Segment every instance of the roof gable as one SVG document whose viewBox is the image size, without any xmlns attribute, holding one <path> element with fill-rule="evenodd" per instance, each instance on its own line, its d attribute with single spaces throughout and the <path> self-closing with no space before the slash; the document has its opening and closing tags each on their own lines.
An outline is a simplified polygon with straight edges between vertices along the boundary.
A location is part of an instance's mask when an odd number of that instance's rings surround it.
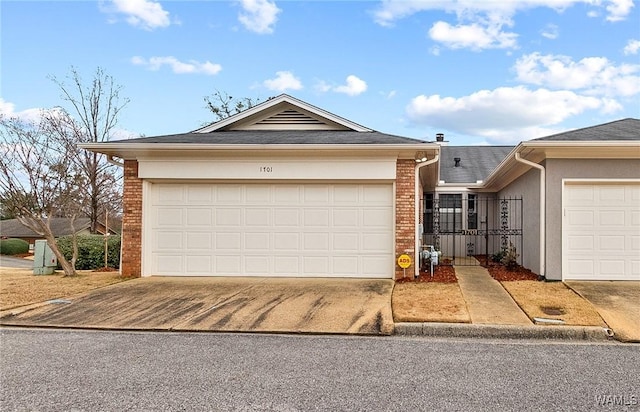
<svg viewBox="0 0 640 412">
<path fill-rule="evenodd" d="M 270 99 L 242 112 L 194 131 L 192 133 L 207 133 L 223 131 L 272 130 L 333 130 L 367 132 L 372 130 L 285 94 Z"/>
</svg>

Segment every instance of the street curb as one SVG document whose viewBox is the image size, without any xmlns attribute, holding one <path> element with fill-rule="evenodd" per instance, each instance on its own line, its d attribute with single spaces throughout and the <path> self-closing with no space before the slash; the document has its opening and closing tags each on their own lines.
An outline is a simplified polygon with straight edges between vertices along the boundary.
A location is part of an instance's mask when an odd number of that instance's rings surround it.
<svg viewBox="0 0 640 412">
<path fill-rule="evenodd" d="M 421 322 L 408 323 L 407 322 L 395 323 L 395 334 L 403 336 L 453 337 L 460 338 L 514 339 L 568 340 L 591 341 L 613 341 L 613 334 L 608 328 L 587 326 L 539 326 L 535 325 L 527 326 L 479 324 L 468 324 Z"/>
</svg>

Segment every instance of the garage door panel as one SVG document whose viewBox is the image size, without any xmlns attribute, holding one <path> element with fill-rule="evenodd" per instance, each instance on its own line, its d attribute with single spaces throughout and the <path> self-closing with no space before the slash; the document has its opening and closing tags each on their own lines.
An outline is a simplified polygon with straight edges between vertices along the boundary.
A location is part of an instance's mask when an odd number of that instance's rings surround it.
<svg viewBox="0 0 640 412">
<path fill-rule="evenodd" d="M 169 205 L 172 204 L 185 204 L 184 193 L 184 187 L 179 185 L 159 184 L 156 188 L 156 197 L 154 200 L 159 204 Z"/>
<path fill-rule="evenodd" d="M 210 186 L 200 185 L 186 185 L 186 201 L 188 204 L 199 205 L 209 205 L 213 203 L 214 199 L 214 194 L 212 189 Z"/>
<path fill-rule="evenodd" d="M 179 255 L 158 255 L 157 260 L 158 270 L 162 269 L 161 270 L 169 274 L 180 274 L 184 269 L 184 257 Z"/>
<path fill-rule="evenodd" d="M 564 185 L 563 248 L 563 280 L 640 280 L 638 269 L 640 257 L 640 184 L 616 182 L 592 184 L 582 182 Z"/>
<path fill-rule="evenodd" d="M 157 231 L 155 235 L 154 243 L 156 248 L 161 251 L 163 250 L 170 251 L 176 251 L 181 252 L 183 249 L 183 233 L 176 231 Z"/>
<path fill-rule="evenodd" d="M 301 224 L 301 218 L 300 220 L 301 212 L 299 209 L 287 208 L 282 209 L 274 209 L 274 226 L 279 227 L 299 227 Z"/>
<path fill-rule="evenodd" d="M 215 234 L 216 237 L 215 248 L 219 250 L 236 250 L 239 252 L 241 249 L 241 234 L 233 232 L 229 233 L 219 232 Z"/>
<path fill-rule="evenodd" d="M 165 207 L 157 209 L 156 217 L 158 226 L 163 227 L 180 227 L 184 225 L 183 216 L 183 209 L 179 208 L 168 208 Z"/>
<path fill-rule="evenodd" d="M 244 242 L 244 249 L 250 252 L 253 251 L 267 251 L 271 249 L 270 240 L 270 233 L 266 232 L 262 232 L 252 233 L 244 233 L 245 244 Z"/>
<path fill-rule="evenodd" d="M 205 226 L 210 227 L 213 222 L 212 212 L 211 208 L 191 208 L 186 210 L 186 226 L 196 226 L 200 227 Z"/>
<path fill-rule="evenodd" d="M 245 211 L 245 224 L 248 226 L 267 227 L 272 226 L 271 209 L 267 208 L 246 208 Z"/>
<path fill-rule="evenodd" d="M 226 226 L 237 227 L 242 224 L 242 211 L 237 208 L 216 208 L 215 221 L 217 226 Z"/>
<path fill-rule="evenodd" d="M 330 211 L 327 209 L 305 209 L 303 213 L 304 213 L 304 225 L 307 227 L 329 227 L 329 221 Z"/>
<path fill-rule="evenodd" d="M 151 186 L 150 238 L 151 260 L 147 274 L 206 276 L 339 276 L 391 278 L 394 272 L 393 235 L 393 186 L 388 184 L 155 184 Z"/>
<path fill-rule="evenodd" d="M 211 232 L 186 232 L 186 247 L 189 251 L 200 250 L 205 250 L 210 251 L 213 249 L 212 234 Z"/>
<path fill-rule="evenodd" d="M 187 273 L 190 275 L 200 275 L 210 273 L 213 269 L 213 261 L 211 255 L 186 255 L 186 261 Z"/>
<path fill-rule="evenodd" d="M 240 261 L 241 263 L 241 257 L 238 253 L 238 255 L 217 255 L 214 257 L 215 265 L 215 273 L 225 276 L 242 275 Z"/>
<path fill-rule="evenodd" d="M 329 233 L 303 233 L 303 249 L 308 252 L 318 252 L 325 253 L 329 252 Z"/>
<path fill-rule="evenodd" d="M 333 223 L 334 227 L 349 227 L 354 228 L 360 226 L 359 219 L 359 209 L 333 209 L 332 213 L 333 217 Z"/>
</svg>

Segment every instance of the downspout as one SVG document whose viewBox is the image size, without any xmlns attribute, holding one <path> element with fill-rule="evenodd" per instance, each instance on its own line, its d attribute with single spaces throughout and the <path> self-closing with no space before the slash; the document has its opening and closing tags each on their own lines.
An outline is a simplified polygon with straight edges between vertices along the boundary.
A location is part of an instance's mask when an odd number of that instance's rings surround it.
<svg viewBox="0 0 640 412">
<path fill-rule="evenodd" d="M 537 163 L 524 159 L 520 156 L 520 152 L 515 152 L 515 160 L 522 163 L 539 170 L 540 172 L 540 204 L 539 208 L 540 212 L 540 246 L 539 244 L 540 252 L 540 276 L 544 279 L 546 279 L 546 171 L 544 167 Z"/>
<path fill-rule="evenodd" d="M 419 275 L 419 259 L 420 253 L 418 240 L 420 235 L 419 230 L 419 220 L 420 200 L 422 196 L 420 194 L 420 185 L 419 172 L 421 168 L 433 164 L 439 160 L 439 152 L 434 158 L 417 164 L 415 167 L 414 175 L 415 191 L 415 206 L 414 204 L 415 219 L 414 224 L 415 228 L 414 265 L 414 278 L 417 278 Z"/>
<path fill-rule="evenodd" d="M 112 155 L 108 155 L 106 156 L 107 162 L 120 167 L 124 167 L 124 163 L 120 161 L 115 160 L 113 156 Z"/>
</svg>

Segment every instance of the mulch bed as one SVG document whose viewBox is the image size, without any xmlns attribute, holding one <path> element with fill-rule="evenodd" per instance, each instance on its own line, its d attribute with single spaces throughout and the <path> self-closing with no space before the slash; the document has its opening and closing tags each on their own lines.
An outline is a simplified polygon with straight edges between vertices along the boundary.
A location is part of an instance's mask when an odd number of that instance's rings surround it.
<svg viewBox="0 0 640 412">
<path fill-rule="evenodd" d="M 98 268 L 93 270 L 93 272 L 109 272 L 118 271 L 118 269 L 111 267 L 101 267 L 103 268 Z"/>
<path fill-rule="evenodd" d="M 538 275 L 534 273 L 530 270 L 520 266 L 510 270 L 500 263 L 495 262 L 483 255 L 479 255 L 474 257 L 480 262 L 481 266 L 485 267 L 493 278 L 498 281 L 509 281 L 538 280 Z"/>
<path fill-rule="evenodd" d="M 418 282 L 452 283 L 457 283 L 457 278 L 456 278 L 454 269 L 452 266 L 444 265 L 439 265 L 434 267 L 434 273 L 433 278 L 429 272 L 421 271 L 419 277 L 415 279 L 405 278 L 396 281 L 399 283 Z"/>
</svg>

